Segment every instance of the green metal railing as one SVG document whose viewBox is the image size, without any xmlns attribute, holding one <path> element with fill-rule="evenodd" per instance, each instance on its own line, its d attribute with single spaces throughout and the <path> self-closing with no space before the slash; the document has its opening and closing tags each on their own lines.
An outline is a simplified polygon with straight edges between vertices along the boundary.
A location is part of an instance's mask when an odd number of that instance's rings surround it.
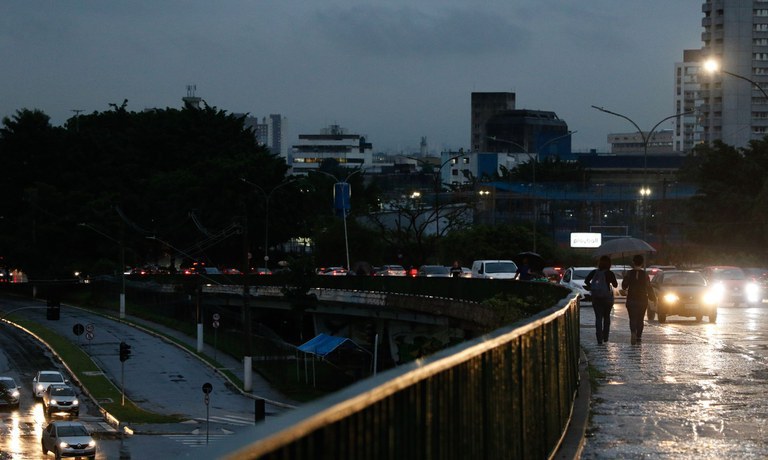
<svg viewBox="0 0 768 460">
<path fill-rule="evenodd" d="M 486 336 L 452 347 L 430 357 L 385 372 L 257 427 L 256 432 L 234 435 L 218 455 L 230 459 L 394 459 L 480 459 L 547 458 L 555 454 L 568 424 L 579 381 L 579 308 L 575 296 L 571 295 L 557 305 L 528 320 L 499 329 Z"/>
</svg>

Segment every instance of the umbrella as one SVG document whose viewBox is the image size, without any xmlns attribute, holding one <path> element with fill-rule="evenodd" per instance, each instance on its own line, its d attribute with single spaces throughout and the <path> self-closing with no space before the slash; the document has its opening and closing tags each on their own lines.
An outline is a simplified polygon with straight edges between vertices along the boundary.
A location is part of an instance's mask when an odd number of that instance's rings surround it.
<svg viewBox="0 0 768 460">
<path fill-rule="evenodd" d="M 542 256 L 537 253 L 533 252 L 522 252 L 513 257 L 513 260 L 518 266 L 522 265 L 523 260 L 526 259 L 528 260 L 528 265 L 530 269 L 537 272 L 541 272 L 545 266 L 545 262 Z"/>
<path fill-rule="evenodd" d="M 620 256 L 620 257 L 637 255 L 638 254 L 655 253 L 656 251 L 650 244 L 643 240 L 637 238 L 627 237 L 621 237 L 606 242 L 596 249 L 593 255 L 595 258 L 605 255 L 612 257 Z"/>
</svg>

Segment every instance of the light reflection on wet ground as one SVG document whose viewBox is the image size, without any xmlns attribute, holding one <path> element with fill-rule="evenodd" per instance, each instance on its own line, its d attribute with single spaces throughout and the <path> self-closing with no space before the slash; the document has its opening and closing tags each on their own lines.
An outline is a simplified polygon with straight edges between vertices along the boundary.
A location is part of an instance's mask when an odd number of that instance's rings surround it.
<svg viewBox="0 0 768 460">
<path fill-rule="evenodd" d="M 669 318 L 666 324 L 646 320 L 642 345 L 630 345 L 627 311 L 623 304 L 617 304 L 613 314 L 610 342 L 597 346 L 594 336 L 594 316 L 591 308 L 582 308 L 582 343 L 592 367 L 600 372 L 592 396 L 592 416 L 583 455 L 584 459 L 645 458 L 733 458 L 768 458 L 768 318 L 768 305 L 763 308 L 720 308 L 716 324 L 675 317 Z"/>
</svg>

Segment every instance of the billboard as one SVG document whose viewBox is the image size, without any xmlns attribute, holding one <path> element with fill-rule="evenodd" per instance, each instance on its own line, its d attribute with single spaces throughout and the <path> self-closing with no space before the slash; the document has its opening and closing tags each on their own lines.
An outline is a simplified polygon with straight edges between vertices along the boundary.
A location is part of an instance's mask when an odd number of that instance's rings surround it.
<svg viewBox="0 0 768 460">
<path fill-rule="evenodd" d="M 570 244 L 571 248 L 597 248 L 601 246 L 602 242 L 602 233 L 586 233 L 588 232 L 579 233 L 575 232 L 570 234 Z"/>
</svg>

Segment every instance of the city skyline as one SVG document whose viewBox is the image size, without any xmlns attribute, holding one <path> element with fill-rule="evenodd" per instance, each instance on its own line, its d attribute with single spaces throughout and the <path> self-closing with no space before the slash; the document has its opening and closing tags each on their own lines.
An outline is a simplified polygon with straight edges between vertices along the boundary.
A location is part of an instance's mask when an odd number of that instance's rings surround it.
<svg viewBox="0 0 768 460">
<path fill-rule="evenodd" d="M 11 1 L 0 4 L 0 56 L 6 64 L 0 78 L 0 116 L 11 116 L 21 109 L 40 109 L 57 125 L 76 114 L 110 110 L 109 104 L 128 100 L 127 110 L 140 111 L 149 108 L 180 108 L 188 84 L 196 84 L 196 95 L 218 109 L 261 117 L 277 112 L 287 118 L 289 146 L 295 143 L 298 134 L 318 132 L 332 123 L 366 137 L 377 151 L 418 151 L 422 135 L 427 137 L 430 152 L 470 147 L 470 101 L 472 92 L 516 92 L 517 108 L 553 111 L 575 131 L 573 150 L 607 150 L 607 134 L 634 131 L 626 121 L 597 112 L 591 104 L 628 115 L 644 130 L 674 112 L 674 65 L 682 59 L 684 49 L 701 48 L 701 0 L 628 2 L 601 0 L 575 3 L 564 0 L 503 2 L 493 1 L 470 6 L 461 1 L 378 2 L 337 0 L 315 5 L 295 1 L 271 2 L 226 1 L 213 6 L 203 1 L 123 4 Z"/>
</svg>

